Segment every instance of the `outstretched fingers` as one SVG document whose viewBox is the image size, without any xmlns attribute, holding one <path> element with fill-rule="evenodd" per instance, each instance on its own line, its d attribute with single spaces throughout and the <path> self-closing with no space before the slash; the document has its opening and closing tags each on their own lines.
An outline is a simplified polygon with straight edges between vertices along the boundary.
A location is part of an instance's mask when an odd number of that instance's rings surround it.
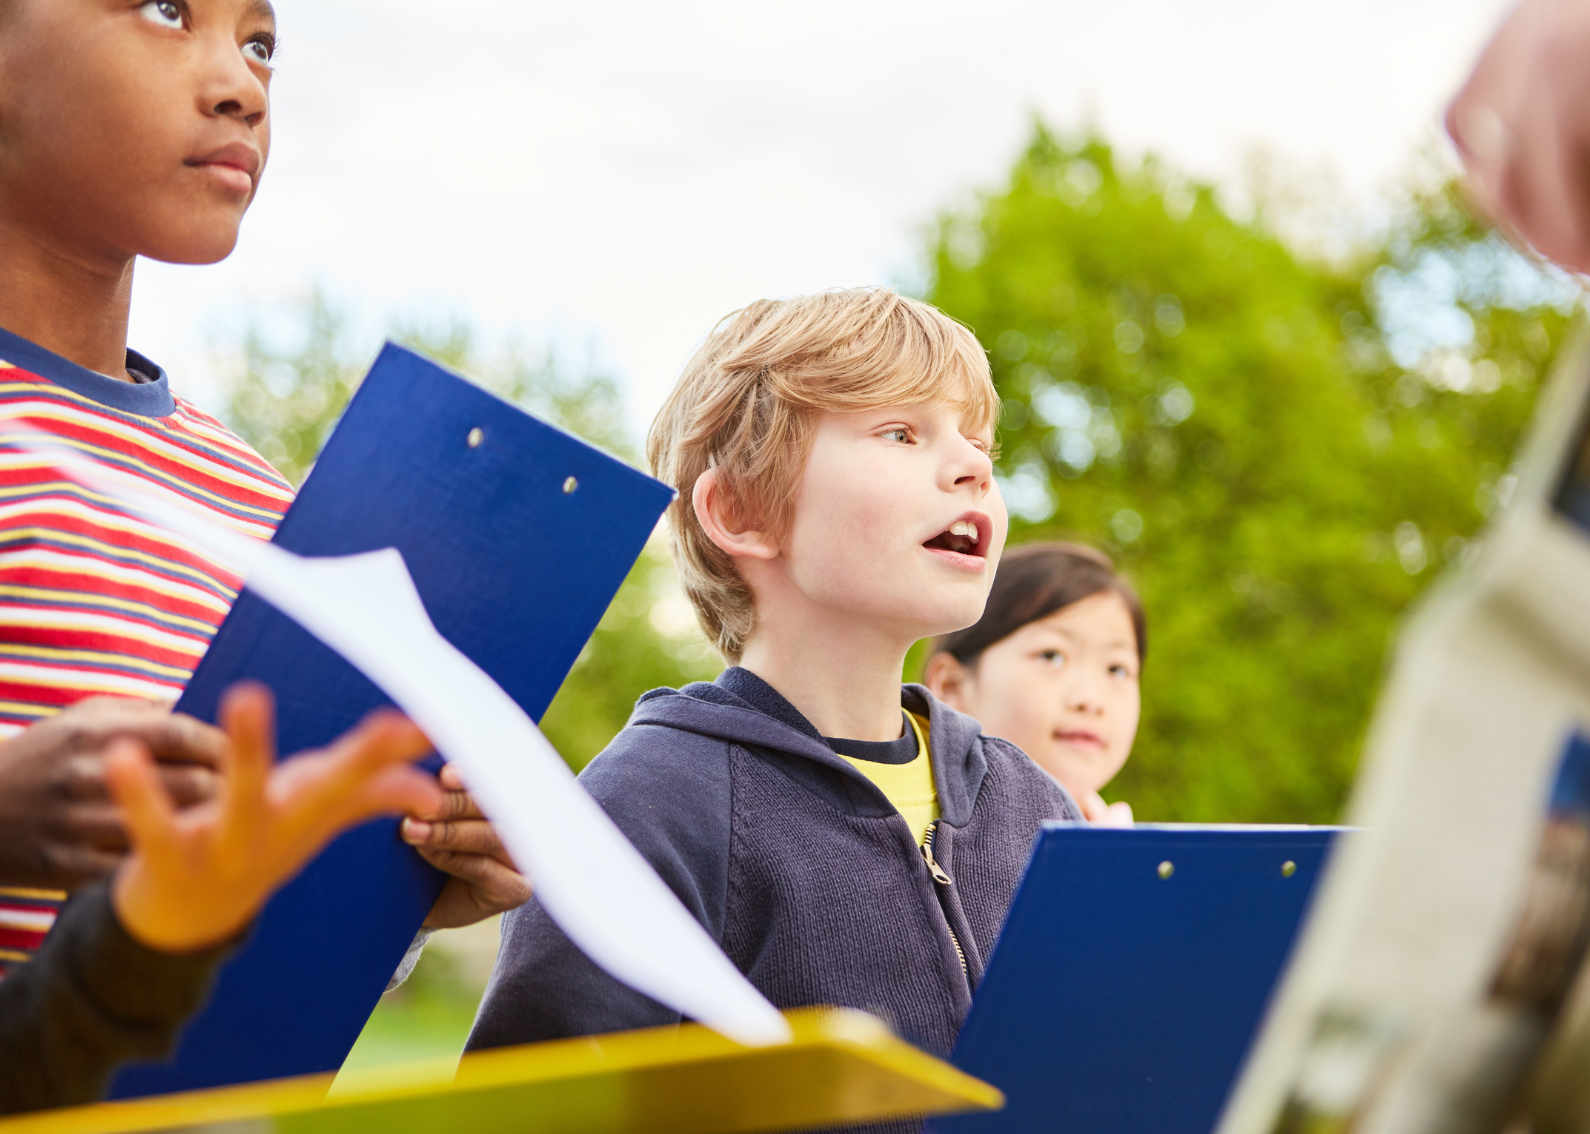
<svg viewBox="0 0 1590 1134">
<path fill-rule="evenodd" d="M 395 711 L 381 710 L 368 716 L 365 721 L 321 753 L 289 760 L 287 769 L 301 774 L 280 777 L 281 794 L 273 802 L 295 818 L 293 824 L 328 832 L 382 814 L 435 810 L 442 805 L 442 792 L 431 775 L 407 765 L 431 752 L 431 744 L 417 727 Z M 303 760 L 301 770 L 290 768 Z"/>
<path fill-rule="evenodd" d="M 220 705 L 220 720 L 230 742 L 221 755 L 221 780 L 217 793 L 225 832 L 241 841 L 247 841 L 259 831 L 265 817 L 267 784 L 275 757 L 274 720 L 274 699 L 267 687 L 253 682 L 241 682 L 226 690 Z"/>
<path fill-rule="evenodd" d="M 174 841 L 176 834 L 176 810 L 161 781 L 149 752 L 142 743 L 130 739 L 118 739 L 107 747 L 104 759 L 104 775 L 112 797 L 121 808 L 129 840 L 133 847 L 147 855 L 157 855 Z"/>
</svg>

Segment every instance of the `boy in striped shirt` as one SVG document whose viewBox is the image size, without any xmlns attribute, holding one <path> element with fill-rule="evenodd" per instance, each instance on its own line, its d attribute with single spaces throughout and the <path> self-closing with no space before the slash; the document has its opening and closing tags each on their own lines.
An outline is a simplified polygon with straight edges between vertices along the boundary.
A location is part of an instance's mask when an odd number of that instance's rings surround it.
<svg viewBox="0 0 1590 1134">
<path fill-rule="evenodd" d="M 56 470 L 6 437 L 21 428 L 41 430 L 248 534 L 269 539 L 292 497 L 291 486 L 223 424 L 176 395 L 161 367 L 126 347 L 135 257 L 194 264 L 218 262 L 231 252 L 263 168 L 270 143 L 269 88 L 277 28 L 267 0 L 0 0 L 0 965 L 25 960 L 48 929 L 63 892 L 110 872 L 127 848 L 121 821 L 104 784 L 101 751 L 117 736 L 134 736 L 150 748 L 177 803 L 189 805 L 212 795 L 220 732 L 169 711 L 238 593 L 239 578 Z M 405 826 L 406 837 L 454 878 L 428 925 L 462 925 L 524 900 L 528 891 L 455 779 L 445 811 Z"/>
</svg>

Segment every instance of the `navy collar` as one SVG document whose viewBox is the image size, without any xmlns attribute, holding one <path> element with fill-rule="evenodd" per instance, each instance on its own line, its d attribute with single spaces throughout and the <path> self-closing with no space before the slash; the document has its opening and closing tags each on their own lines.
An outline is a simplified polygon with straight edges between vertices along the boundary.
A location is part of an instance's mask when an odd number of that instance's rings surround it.
<svg viewBox="0 0 1590 1134">
<path fill-rule="evenodd" d="M 909 763 L 920 754 L 915 730 L 910 727 L 902 712 L 902 736 L 895 740 L 882 742 L 868 742 L 820 736 L 816 728 L 782 695 L 764 680 L 750 671 L 738 666 L 732 666 L 725 670 L 714 683 L 734 694 L 757 710 L 806 735 L 820 740 L 837 753 L 867 762 L 897 764 Z"/>
<path fill-rule="evenodd" d="M 148 383 L 133 383 L 94 372 L 0 327 L 0 359 L 111 409 L 142 416 L 156 418 L 170 416 L 176 409 L 166 373 L 155 363 L 134 351 L 127 350 L 127 367 L 153 377 Z"/>
</svg>

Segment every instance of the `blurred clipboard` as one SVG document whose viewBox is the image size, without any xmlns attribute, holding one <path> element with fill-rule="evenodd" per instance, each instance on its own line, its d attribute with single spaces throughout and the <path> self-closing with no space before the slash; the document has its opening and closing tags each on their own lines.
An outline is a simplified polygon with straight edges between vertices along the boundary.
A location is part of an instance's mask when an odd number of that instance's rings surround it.
<svg viewBox="0 0 1590 1134">
<path fill-rule="evenodd" d="M 474 1134 L 723 1134 L 855 1124 L 999 1106 L 1000 1092 L 894 1037 L 882 1022 L 855 1010 L 809 1007 L 788 1012 L 792 1042 L 761 1048 L 745 1048 L 699 1025 L 672 1026 L 477 1052 L 463 1057 L 379 1068 L 345 1076 L 320 1075 L 0 1118 L 0 1134 L 141 1134 L 154 1131 L 273 1134 L 422 1134 L 464 1129 Z"/>
<path fill-rule="evenodd" d="M 1214 1128 L 1291 948 L 1337 828 L 1151 825 L 1116 830 L 1055 823 L 1042 831 L 951 1058 L 957 1067 L 1002 1089 L 1008 1102 L 999 1113 L 937 1119 L 930 1126 L 939 1134 L 999 1134 L 1064 1128 L 1099 1134 L 1207 1134 Z"/>
<path fill-rule="evenodd" d="M 439 632 L 489 674 L 533 718 L 540 719 L 674 494 L 658 482 L 403 348 L 388 343 L 351 402 L 273 540 L 301 556 L 341 555 L 397 547 Z M 395 819 L 368 824 L 339 838 L 266 906 L 245 947 L 223 968 L 209 1005 L 187 1028 L 171 1061 L 125 1067 L 112 1083 L 111 1098 L 126 1098 L 330 1071 L 341 1065 L 445 880 L 397 838 Z M 326 744 L 389 700 L 352 665 L 246 589 L 222 625 L 177 708 L 213 721 L 221 692 L 240 678 L 262 681 L 277 697 L 279 751 L 285 755 Z"/>
</svg>

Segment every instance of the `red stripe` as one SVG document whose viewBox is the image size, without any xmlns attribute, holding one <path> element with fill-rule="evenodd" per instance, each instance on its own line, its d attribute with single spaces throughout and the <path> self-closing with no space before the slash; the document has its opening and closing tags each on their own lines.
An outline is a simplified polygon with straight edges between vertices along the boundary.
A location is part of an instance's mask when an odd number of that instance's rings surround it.
<svg viewBox="0 0 1590 1134">
<path fill-rule="evenodd" d="M 132 581 L 83 572 L 56 571 L 36 566 L 7 567 L 4 551 L 0 551 L 0 585 L 58 592 L 64 595 L 88 594 L 151 606 L 173 616 L 214 625 L 218 623 L 229 603 L 224 594 L 210 593 L 211 602 L 203 603 Z M 31 605 L 51 602 L 50 596 L 40 595 L 16 601 L 26 601 Z M 4 549 L 12 552 L 38 546 L 31 541 Z"/>
<path fill-rule="evenodd" d="M 82 650 L 126 655 L 161 665 L 188 665 L 207 648 L 207 639 L 196 635 L 189 639 L 192 647 L 187 650 L 164 648 L 131 636 L 120 636 L 108 632 L 9 625 L 0 613 L 0 639 L 7 643 L 50 649 Z M 20 655 L 0 655 L 13 659 Z"/>
<path fill-rule="evenodd" d="M 32 952 L 37 950 L 46 936 L 45 932 L 24 930 L 6 927 L 0 927 L 0 948 Z"/>
<path fill-rule="evenodd" d="M 105 680 L 137 680 L 159 689 L 180 690 L 225 614 L 218 607 L 240 588 L 240 579 L 198 554 L 164 543 L 134 520 L 130 531 L 105 525 L 127 522 L 114 510 L 97 519 L 98 506 L 63 487 L 63 477 L 52 468 L 0 466 L 0 509 L 8 509 L 0 525 L 0 585 L 59 593 L 58 603 L 16 601 L 12 618 L 28 618 L 21 608 L 47 617 L 52 610 L 90 614 L 113 621 L 108 627 L 50 629 L 6 624 L 6 612 L 0 608 L 0 642 L 51 650 L 98 652 L 127 660 L 125 670 L 96 670 L 93 665 L 60 657 L 31 658 L 0 655 L 0 662 L 29 665 L 60 678 L 60 688 L 21 680 L 0 681 L 0 699 L 55 710 L 98 691 L 90 686 Z M 27 388 L 0 393 L 0 416 L 8 409 L 40 430 L 118 456 L 153 485 L 183 491 L 219 518 L 272 530 L 291 490 L 267 463 L 213 418 L 177 399 L 176 411 L 164 419 L 143 419 L 81 401 L 39 376 L 15 369 L 0 371 L 0 384 L 28 383 Z M 95 560 L 120 569 L 148 570 L 163 582 L 212 592 L 216 601 L 209 605 L 130 580 L 97 576 L 88 568 Z M 16 563 L 19 552 L 45 551 L 60 559 L 52 564 Z M 143 628 L 173 636 L 174 645 L 153 645 L 135 636 Z M 23 713 L 0 713 L 0 722 L 25 725 L 33 718 Z M 193 623 L 192 628 L 169 627 L 148 611 Z M 156 676 L 138 670 L 140 663 L 169 669 L 173 674 Z M 32 948 L 6 941 L 15 930 L 0 930 L 0 947 Z M 102 543 L 116 553 L 100 553 L 78 540 Z M 155 451 L 166 444 L 185 459 Z M 191 467 L 184 459 L 213 465 L 210 469 Z M 127 631 L 118 633 L 113 620 L 125 621 Z M 136 604 L 149 610 L 126 609 L 116 604 Z M 30 400 L 42 408 L 28 412 Z"/>
<path fill-rule="evenodd" d="M 249 490 L 232 484 L 223 477 L 192 468 L 124 435 L 125 420 L 101 409 L 73 400 L 66 404 L 75 417 L 64 420 L 42 414 L 35 417 L 24 412 L 14 416 L 58 435 L 97 446 L 136 460 L 186 483 L 198 483 L 209 489 L 245 502 L 258 502 L 258 506 L 275 507 L 269 495 L 261 489 Z M 155 426 L 149 433 L 201 460 L 207 459 L 202 451 L 211 444 L 207 439 L 186 435 L 178 428 Z M 37 397 L 32 391 L 0 394 L 0 403 L 24 403 Z M 250 463 L 259 462 L 253 474 L 263 479 L 272 479 L 263 460 L 254 455 Z M 11 381 L 15 375 L 27 373 L 14 370 L 0 376 L 0 381 Z M 240 448 L 227 453 L 232 457 L 244 457 L 246 450 Z M 92 421 L 97 418 L 106 424 L 96 429 Z M 46 380 L 40 379 L 48 389 L 54 388 Z M 237 470 L 244 476 L 247 470 Z"/>
</svg>

